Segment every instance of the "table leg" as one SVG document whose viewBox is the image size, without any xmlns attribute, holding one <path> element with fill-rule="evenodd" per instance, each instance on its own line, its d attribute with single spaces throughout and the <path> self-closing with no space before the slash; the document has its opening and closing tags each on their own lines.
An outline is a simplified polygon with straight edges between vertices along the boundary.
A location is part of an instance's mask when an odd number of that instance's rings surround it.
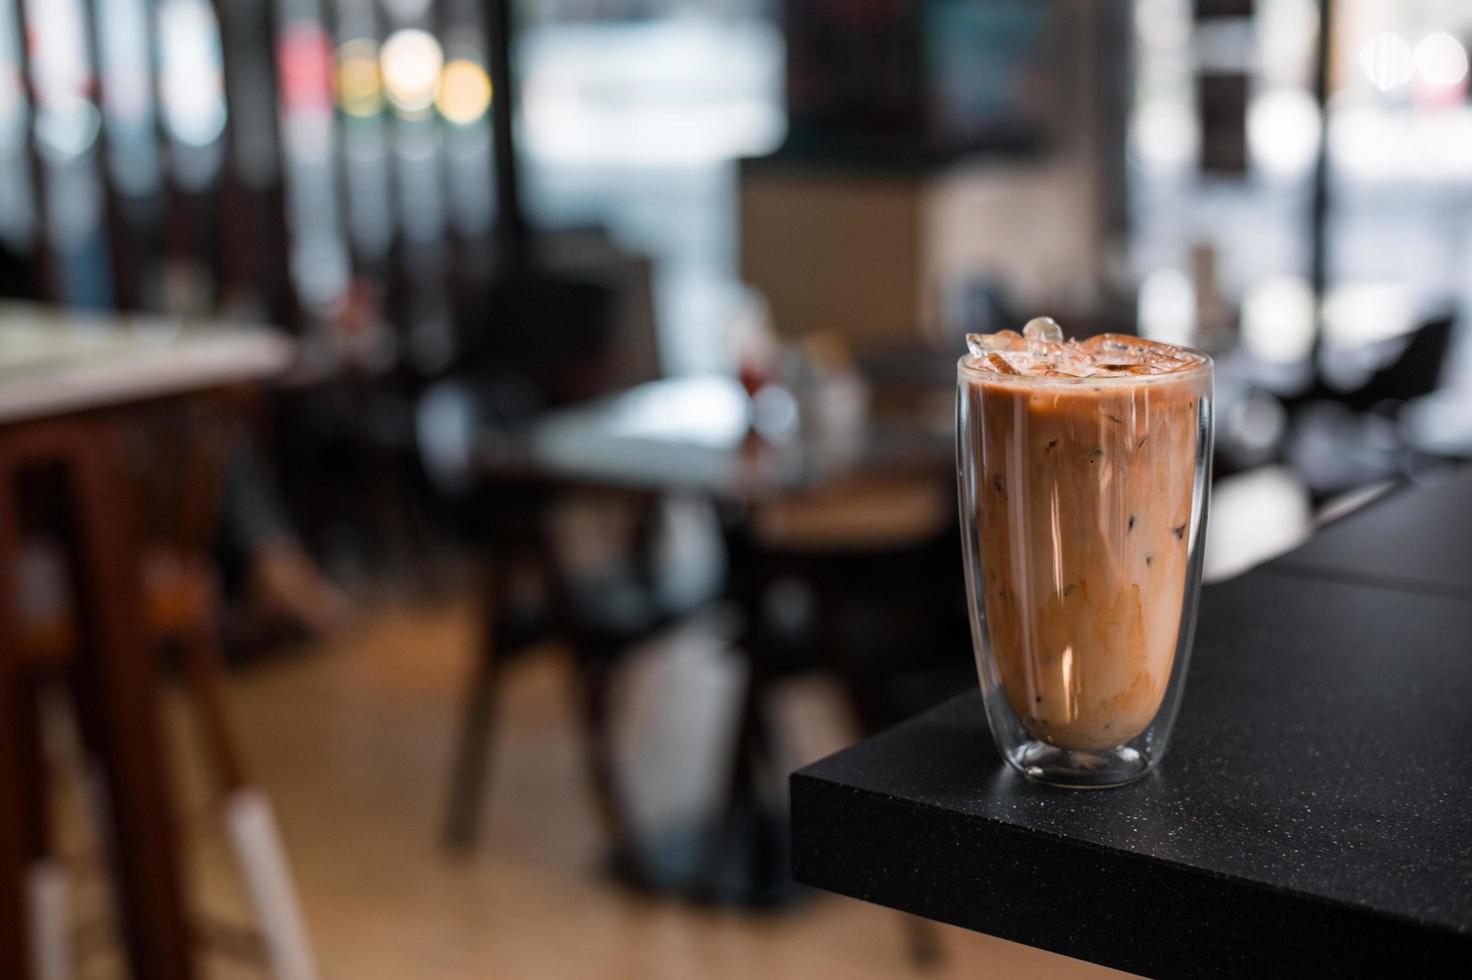
<svg viewBox="0 0 1472 980">
<path fill-rule="evenodd" d="M 132 975 L 149 980 L 186 980 L 194 976 L 177 856 L 179 843 L 164 762 L 157 667 L 148 644 L 141 610 L 138 514 L 111 427 L 102 424 L 89 428 L 84 450 L 67 455 L 72 538 L 81 638 L 75 685 L 81 714 L 92 717 L 93 746 L 103 765 L 114 828 L 112 839 L 122 924 Z"/>
<path fill-rule="evenodd" d="M 21 756 L 19 722 L 22 675 L 17 643 L 15 561 L 18 550 L 18 519 L 12 473 L 0 471 L 0 700 L 0 801 L 0 976 L 22 978 L 30 977 L 29 937 L 26 925 L 26 881 L 28 852 Z"/>
</svg>

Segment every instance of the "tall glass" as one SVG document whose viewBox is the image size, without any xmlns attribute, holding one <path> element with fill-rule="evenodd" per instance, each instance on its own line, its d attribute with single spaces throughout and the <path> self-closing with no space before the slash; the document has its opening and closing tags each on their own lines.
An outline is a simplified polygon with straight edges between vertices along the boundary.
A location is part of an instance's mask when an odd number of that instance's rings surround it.
<svg viewBox="0 0 1472 980">
<path fill-rule="evenodd" d="M 975 355 L 963 357 L 958 368 L 957 430 L 958 482 L 970 616 L 985 708 L 997 747 L 1010 765 L 1035 781 L 1073 787 L 1115 786 L 1143 776 L 1161 759 L 1176 715 L 1191 650 L 1207 514 L 1212 435 L 1212 364 L 1204 354 L 1171 347 L 1178 368 L 1167 373 L 1098 377 L 1035 376 L 992 371 Z"/>
</svg>

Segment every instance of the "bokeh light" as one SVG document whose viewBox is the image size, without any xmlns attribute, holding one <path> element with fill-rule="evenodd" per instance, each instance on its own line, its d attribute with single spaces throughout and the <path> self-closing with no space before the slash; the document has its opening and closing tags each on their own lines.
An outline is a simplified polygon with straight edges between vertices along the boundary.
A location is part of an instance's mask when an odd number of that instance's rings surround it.
<svg viewBox="0 0 1472 980">
<path fill-rule="evenodd" d="M 1284 275 L 1270 277 L 1252 285 L 1245 294 L 1242 307 L 1241 332 L 1244 347 L 1259 358 L 1270 361 L 1290 363 L 1300 361 L 1308 355 L 1312 347 L 1315 322 L 1315 300 L 1311 284 L 1301 276 Z"/>
<path fill-rule="evenodd" d="M 1252 160 L 1266 172 L 1275 176 L 1290 177 L 1306 171 L 1315 160 L 1321 139 L 1320 111 L 1312 96 L 1304 89 L 1286 88 L 1264 93 L 1252 102 L 1247 118 L 1247 137 Z"/>
<path fill-rule="evenodd" d="M 368 117 L 380 111 L 382 104 L 382 88 L 378 46 L 372 39 L 360 38 L 344 42 L 337 50 L 336 88 L 338 104 L 343 111 L 353 116 Z"/>
<path fill-rule="evenodd" d="M 330 108 L 332 96 L 332 55 L 330 39 L 319 23 L 305 19 L 297 19 L 283 26 L 278 44 L 278 59 L 281 89 L 280 98 L 283 109 L 288 113 L 310 110 L 318 111 Z"/>
<path fill-rule="evenodd" d="M 27 0 L 24 7 L 25 21 L 24 42 L 29 51 L 29 66 L 37 103 L 43 108 L 54 103 L 69 104 L 76 98 L 86 96 L 89 78 L 86 50 L 87 32 L 83 8 L 76 0 Z M 179 0 L 166 0 L 159 13 L 161 33 L 167 29 L 169 23 L 163 19 L 169 4 Z"/>
<path fill-rule="evenodd" d="M 1365 279 L 1337 284 L 1329 289 L 1323 301 L 1321 317 L 1324 343 L 1349 349 L 1372 344 L 1408 334 L 1417 324 L 1417 304 L 1411 289 L 1404 282 Z"/>
<path fill-rule="evenodd" d="M 1149 339 L 1187 345 L 1194 341 L 1196 328 L 1196 299 L 1193 285 L 1185 273 L 1177 269 L 1163 268 L 1153 271 L 1144 278 L 1139 291 L 1137 317 L 1141 335 Z"/>
<path fill-rule="evenodd" d="M 151 125 L 152 89 L 149 59 L 148 10 L 144 0 L 105 0 L 97 5 L 97 51 L 103 83 L 106 113 L 112 121 L 127 124 Z"/>
<path fill-rule="evenodd" d="M 35 133 L 40 149 L 65 159 L 79 158 L 91 148 L 101 128 L 101 115 L 89 100 L 78 97 L 46 107 L 38 113 L 35 124 Z"/>
<path fill-rule="evenodd" d="M 1468 73 L 1468 54 L 1462 44 L 1450 34 L 1445 32 L 1435 32 L 1421 39 L 1414 48 L 1413 57 L 1415 70 L 1424 82 L 1436 88 L 1448 88 L 1461 83 Z"/>
<path fill-rule="evenodd" d="M 202 0 L 167 0 L 158 7 L 160 63 L 160 97 L 165 123 L 170 134 L 181 143 L 192 146 L 206 146 L 219 138 L 226 124 L 227 112 L 224 95 L 222 60 L 218 28 L 212 8 Z"/>
<path fill-rule="evenodd" d="M 1360 64 L 1367 77 L 1380 91 L 1389 91 L 1404 85 L 1410 80 L 1414 68 L 1413 52 L 1409 43 L 1399 35 L 1388 31 L 1371 37 L 1361 49 L 1359 57 Z"/>
<path fill-rule="evenodd" d="M 443 61 L 443 51 L 438 41 L 429 32 L 419 29 L 402 29 L 391 34 L 382 46 L 380 61 L 383 88 L 390 102 L 402 113 L 412 115 L 423 113 L 433 105 L 437 94 Z"/>
<path fill-rule="evenodd" d="M 1189 165 L 1199 153 L 1200 131 L 1194 114 L 1189 106 L 1174 100 L 1157 99 L 1141 107 L 1131 121 L 1129 129 L 1129 144 L 1137 159 L 1144 167 L 1153 172 L 1168 172 L 1181 169 Z"/>
<path fill-rule="evenodd" d="M 1192 24 L 1188 5 L 1180 0 L 1139 0 L 1135 7 L 1135 27 L 1139 38 L 1146 47 L 1171 52 L 1179 50 L 1191 42 Z"/>
<path fill-rule="evenodd" d="M 449 61 L 444 67 L 436 100 L 437 107 L 445 119 L 459 125 L 469 125 L 484 117 L 490 105 L 492 94 L 491 82 L 485 70 L 477 62 L 464 58 L 457 58 Z"/>
</svg>

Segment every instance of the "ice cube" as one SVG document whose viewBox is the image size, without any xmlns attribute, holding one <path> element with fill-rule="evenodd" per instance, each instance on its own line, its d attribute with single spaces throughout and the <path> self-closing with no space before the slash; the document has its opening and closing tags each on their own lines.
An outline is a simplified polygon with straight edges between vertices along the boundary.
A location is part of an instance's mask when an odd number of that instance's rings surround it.
<svg viewBox="0 0 1472 980">
<path fill-rule="evenodd" d="M 1022 335 L 1008 329 L 992 334 L 967 334 L 967 345 L 976 366 L 1003 374 L 1048 377 L 1100 378 L 1167 373 L 1184 369 L 1194 363 L 1190 355 L 1176 347 L 1128 335 L 1100 334 L 1081 342 L 1074 339 L 1064 341 L 1059 325 L 1049 317 L 1038 317 L 1028 322 Z"/>
<path fill-rule="evenodd" d="M 1074 346 L 1061 345 L 1057 356 L 1052 359 L 1051 364 L 1057 372 L 1069 376 L 1082 378 L 1093 377 L 1100 373 L 1098 367 L 1088 353 Z"/>
<path fill-rule="evenodd" d="M 1040 316 L 1030 320 L 1024 325 L 1023 335 L 1026 339 L 1055 345 L 1063 343 L 1063 333 L 1060 325 L 1052 317 Z"/>
<path fill-rule="evenodd" d="M 995 352 L 989 352 L 985 358 L 986 362 L 995 370 L 999 373 L 1012 375 L 1016 375 L 1020 373 L 1008 360 L 999 353 Z"/>
<path fill-rule="evenodd" d="M 1024 351 L 1028 349 L 1027 341 L 1019 334 L 1010 330 L 1003 330 L 993 334 L 967 333 L 966 338 L 967 347 L 971 354 L 981 358 L 990 351 Z"/>
</svg>

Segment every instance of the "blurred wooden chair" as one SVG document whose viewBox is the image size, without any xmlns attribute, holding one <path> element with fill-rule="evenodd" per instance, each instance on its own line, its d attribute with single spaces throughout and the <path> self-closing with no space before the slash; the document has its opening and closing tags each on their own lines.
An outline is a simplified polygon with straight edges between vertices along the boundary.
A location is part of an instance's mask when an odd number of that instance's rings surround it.
<svg viewBox="0 0 1472 980">
<path fill-rule="evenodd" d="M 760 593 L 754 607 L 766 612 L 748 627 L 747 644 L 770 670 L 795 672 L 817 666 L 832 673 L 843 686 L 863 736 L 871 735 L 917 713 L 973 681 L 963 599 L 959 540 L 956 536 L 955 501 L 948 484 L 929 473 L 900 473 L 853 479 L 811 495 L 767 504 L 753 513 L 751 533 L 755 590 L 768 594 L 785 584 L 799 583 L 808 593 L 809 607 L 800 622 L 772 614 Z M 932 965 L 941 955 L 940 939 L 932 923 L 908 914 L 901 919 L 909 955 L 916 966 Z"/>
<path fill-rule="evenodd" d="M 481 642 L 466 689 L 444 826 L 444 844 L 453 849 L 470 849 L 478 838 L 500 687 L 507 664 L 544 641 L 561 642 L 572 655 L 575 671 L 572 695 L 588 778 L 601 824 L 611 846 L 627 845 L 631 832 L 614 762 L 610 710 L 614 674 L 625 652 L 691 613 L 700 602 L 674 601 L 664 597 L 648 560 L 659 515 L 659 497 L 647 493 L 603 497 L 631 517 L 629 561 L 590 571 L 573 570 L 561 557 L 548 525 L 548 507 L 558 496 L 553 488 L 525 488 L 525 496 L 514 502 L 511 488 L 504 485 L 483 489 L 479 541 L 484 547 Z M 541 585 L 530 598 L 517 584 L 529 577 Z"/>
<path fill-rule="evenodd" d="M 656 375 L 658 360 L 648 296 L 648 265 L 614 249 L 595 234 L 544 236 L 533 269 L 498 277 L 461 313 L 459 358 L 450 373 L 421 397 L 418 413 L 419 445 L 428 479 L 482 559 L 482 636 L 466 688 L 444 821 L 443 840 L 453 850 L 470 849 L 478 837 L 499 690 L 506 663 L 545 640 L 560 641 L 573 655 L 575 712 L 597 811 L 612 845 L 626 844 L 629 830 L 613 761 L 610 710 L 612 678 L 624 652 L 691 611 L 701 600 L 671 601 L 658 586 L 648 557 L 660 510 L 658 494 L 601 492 L 591 495 L 624 511 L 632 530 L 623 559 L 610 568 L 574 569 L 552 540 L 551 515 L 569 501 L 590 495 L 532 473 L 485 472 L 477 463 L 475 449 L 483 440 L 518 439 L 543 412 L 584 402 Z"/>
<path fill-rule="evenodd" d="M 218 643 L 219 597 L 210 547 L 217 522 L 221 483 L 233 441 L 232 429 L 208 406 L 198 410 L 160 409 L 129 430 L 126 451 L 146 509 L 149 546 L 138 572 L 148 642 L 161 651 L 176 654 L 214 786 L 220 818 L 254 910 L 272 972 L 280 980 L 312 980 L 317 972 L 270 802 L 249 777 L 227 717 L 223 655 Z M 31 805 L 26 818 L 36 871 L 32 877 L 35 971 L 39 980 L 67 977 L 66 875 L 51 838 L 40 706 L 41 690 L 48 679 L 66 676 L 83 639 L 73 599 L 86 586 L 82 568 L 88 557 L 46 526 L 46 473 L 28 496 L 39 504 L 41 528 L 29 535 L 20 556 L 19 646 L 32 677 L 22 696 L 21 722 Z M 92 741 L 84 711 L 77 712 L 84 746 Z"/>
<path fill-rule="evenodd" d="M 765 505 L 752 516 L 752 535 L 761 589 L 770 589 L 784 581 L 799 583 L 807 590 L 810 608 L 800 624 L 756 623 L 758 642 L 772 647 L 771 660 L 801 669 L 815 665 L 833 672 L 844 684 L 864 734 L 872 734 L 930 706 L 934 697 L 949 693 L 955 677 L 969 678 L 971 670 L 954 499 L 947 482 L 929 473 L 898 473 L 855 479 L 808 496 Z"/>
</svg>

